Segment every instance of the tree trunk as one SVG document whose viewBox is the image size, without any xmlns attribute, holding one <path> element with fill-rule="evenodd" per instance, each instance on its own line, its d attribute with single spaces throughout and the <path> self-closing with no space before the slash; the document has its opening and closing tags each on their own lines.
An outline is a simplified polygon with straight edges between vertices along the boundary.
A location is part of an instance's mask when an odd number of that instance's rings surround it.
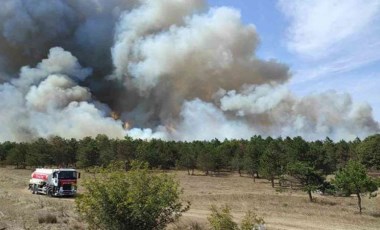
<svg viewBox="0 0 380 230">
<path fill-rule="evenodd" d="M 361 198 L 361 197 L 359 192 L 356 193 L 358 200 L 359 213 L 362 214 Z"/>
<path fill-rule="evenodd" d="M 311 190 L 306 191 L 308 192 L 308 194 L 310 202 L 314 202 L 313 201 Z"/>
<path fill-rule="evenodd" d="M 205 175 L 208 176 L 209 175 L 209 171 L 207 170 L 206 169 Z"/>
<path fill-rule="evenodd" d="M 256 175 L 252 174 L 253 180 L 254 183 L 255 181 L 255 176 Z"/>
<path fill-rule="evenodd" d="M 271 180 L 271 185 L 273 189 L 274 187 L 274 177 L 272 175 Z"/>
<path fill-rule="evenodd" d="M 239 167 L 238 171 L 240 178 L 241 176 L 241 169 Z"/>
<path fill-rule="evenodd" d="M 190 169 L 189 168 L 187 169 L 188 175 L 190 175 Z"/>
<path fill-rule="evenodd" d="M 194 175 L 194 169 L 192 169 L 191 175 Z"/>
</svg>

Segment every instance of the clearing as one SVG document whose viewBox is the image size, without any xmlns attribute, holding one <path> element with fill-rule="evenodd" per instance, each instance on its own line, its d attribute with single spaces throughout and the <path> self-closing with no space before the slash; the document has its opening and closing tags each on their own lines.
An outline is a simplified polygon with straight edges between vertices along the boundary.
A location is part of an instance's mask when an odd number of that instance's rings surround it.
<svg viewBox="0 0 380 230">
<path fill-rule="evenodd" d="M 189 176 L 183 171 L 173 171 L 169 173 L 175 173 L 184 190 L 183 199 L 191 202 L 191 208 L 180 220 L 177 224 L 170 226 L 170 229 L 183 229 L 187 226 L 196 223 L 206 226 L 210 206 L 228 204 L 232 209 L 233 216 L 239 221 L 248 209 L 265 218 L 267 229 L 335 229 L 356 229 L 376 230 L 380 228 L 380 196 L 371 199 L 367 197 L 363 198 L 363 215 L 358 215 L 356 197 L 333 197 L 314 194 L 316 202 L 310 204 L 306 193 L 300 191 L 273 189 L 268 181 L 260 179 L 255 182 L 249 177 L 241 177 L 237 174 L 222 174 L 218 176 L 204 176 L 200 173 L 196 176 Z M 43 195 L 33 195 L 26 189 L 32 170 L 17 170 L 9 167 L 0 169 L 0 229 L 86 229 L 86 225 L 80 220 L 75 212 L 74 198 L 53 198 Z M 57 223 L 49 224 L 45 216 L 49 215 L 57 218 Z M 82 179 L 87 175 L 83 172 Z"/>
</svg>

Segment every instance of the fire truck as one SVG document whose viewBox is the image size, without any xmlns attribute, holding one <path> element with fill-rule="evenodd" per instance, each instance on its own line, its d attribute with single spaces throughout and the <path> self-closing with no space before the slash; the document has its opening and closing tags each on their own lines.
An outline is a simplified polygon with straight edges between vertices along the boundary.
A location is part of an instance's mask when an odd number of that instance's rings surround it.
<svg viewBox="0 0 380 230">
<path fill-rule="evenodd" d="M 51 196 L 75 196 L 77 192 L 77 181 L 80 177 L 80 173 L 73 169 L 69 168 L 53 169 L 42 168 L 38 168 L 31 174 L 31 178 L 29 182 L 29 190 L 31 190 L 33 194 L 45 194 Z"/>
</svg>

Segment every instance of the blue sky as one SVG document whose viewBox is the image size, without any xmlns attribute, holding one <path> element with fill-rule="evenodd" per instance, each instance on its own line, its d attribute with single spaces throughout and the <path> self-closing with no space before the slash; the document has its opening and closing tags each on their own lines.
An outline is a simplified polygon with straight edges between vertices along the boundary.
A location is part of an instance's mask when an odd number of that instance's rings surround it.
<svg viewBox="0 0 380 230">
<path fill-rule="evenodd" d="M 380 122 L 380 0 L 367 0 L 364 5 L 362 0 L 320 0 L 316 1 L 308 0 L 208 0 L 210 6 L 229 6 L 240 10 L 243 23 L 255 25 L 260 38 L 261 43 L 256 55 L 265 59 L 275 59 L 290 66 L 293 77 L 288 84 L 294 93 L 301 96 L 331 90 L 352 94 L 353 100 L 359 102 L 368 103 L 372 106 L 375 119 Z"/>
</svg>

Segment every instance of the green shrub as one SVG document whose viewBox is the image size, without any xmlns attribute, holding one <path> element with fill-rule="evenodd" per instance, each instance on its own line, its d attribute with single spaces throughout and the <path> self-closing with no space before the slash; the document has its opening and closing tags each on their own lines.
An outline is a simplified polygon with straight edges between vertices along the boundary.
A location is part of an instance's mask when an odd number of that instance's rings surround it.
<svg viewBox="0 0 380 230">
<path fill-rule="evenodd" d="M 125 173 L 125 165 L 121 163 L 115 163 L 104 169 L 98 169 L 94 177 L 84 179 L 84 186 L 87 192 L 82 195 L 77 197 L 76 202 L 77 209 L 82 216 L 88 223 L 92 229 L 105 229 L 116 230 L 121 229 L 126 230 L 130 229 L 137 230 L 155 230 L 164 229 L 166 225 L 176 220 L 189 206 L 183 207 L 179 197 L 182 192 L 178 184 L 171 175 L 152 173 L 148 171 L 147 163 L 133 162 L 131 170 Z"/>
<path fill-rule="evenodd" d="M 237 230 L 239 229 L 237 224 L 233 221 L 233 217 L 230 213 L 230 209 L 227 205 L 223 207 L 222 206 L 220 211 L 214 204 L 211 208 L 211 214 L 208 218 L 212 230 Z"/>
<path fill-rule="evenodd" d="M 251 211 L 248 211 L 241 222 L 240 229 L 237 223 L 233 221 L 233 218 L 230 212 L 231 209 L 226 205 L 227 206 L 223 206 L 219 209 L 215 206 L 211 206 L 211 214 L 208 218 L 211 228 L 211 230 L 259 230 L 265 223 L 264 219 L 262 217 L 258 217 L 256 214 Z"/>
<path fill-rule="evenodd" d="M 328 195 L 336 195 L 337 193 L 336 187 L 334 185 L 327 181 L 324 181 L 320 186 L 318 189 L 323 193 L 321 194 Z"/>
<path fill-rule="evenodd" d="M 265 224 L 265 223 L 264 219 L 262 217 L 258 217 L 256 214 L 251 211 L 248 211 L 243 219 L 241 223 L 240 229 L 243 230 L 258 230 L 261 228 L 259 227 Z"/>
</svg>

